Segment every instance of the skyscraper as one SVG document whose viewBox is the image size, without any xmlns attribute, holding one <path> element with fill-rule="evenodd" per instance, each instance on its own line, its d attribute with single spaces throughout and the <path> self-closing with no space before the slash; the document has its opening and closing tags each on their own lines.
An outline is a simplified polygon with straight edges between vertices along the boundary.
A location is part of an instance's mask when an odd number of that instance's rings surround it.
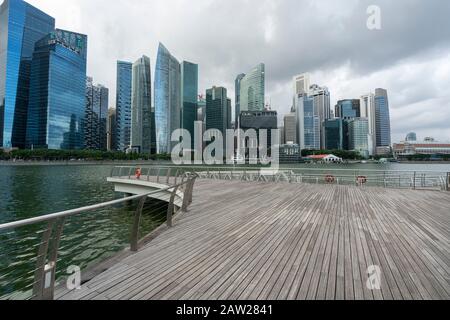
<svg viewBox="0 0 450 320">
<path fill-rule="evenodd" d="M 240 80 L 239 93 L 239 112 L 248 111 L 265 111 L 265 65 L 262 63 L 257 66 Z"/>
<path fill-rule="evenodd" d="M 84 143 L 85 109 L 87 41 L 88 36 L 64 30 L 57 29 L 36 43 L 31 66 L 30 95 L 28 110 L 27 135 L 26 136 L 27 146 L 39 147 L 51 149 L 83 149 Z"/>
<path fill-rule="evenodd" d="M 296 114 L 294 113 L 290 113 L 284 117 L 284 136 L 285 143 L 290 143 L 297 144 L 297 133 L 296 118 Z"/>
<path fill-rule="evenodd" d="M 107 124 L 108 130 L 107 128 L 108 143 L 107 150 L 110 151 L 116 151 L 117 149 L 117 139 L 116 122 L 117 124 L 116 115 L 116 109 L 112 108 L 111 107 L 108 111 L 108 126 Z"/>
<path fill-rule="evenodd" d="M 331 119 L 325 120 L 323 127 L 325 132 L 325 150 L 344 150 L 344 128 L 343 119 L 339 118 L 334 118 L 336 119 Z"/>
<path fill-rule="evenodd" d="M 348 125 L 349 137 L 349 148 L 350 150 L 359 152 L 362 157 L 369 158 L 369 151 L 368 138 L 367 140 L 369 129 L 369 123 L 367 118 L 356 118 L 349 121 Z"/>
<path fill-rule="evenodd" d="M 181 119 L 181 128 L 185 129 L 190 132 L 191 140 L 191 148 L 194 149 L 194 124 L 197 119 L 197 112 L 198 84 L 198 65 L 189 62 L 183 61 L 181 65 L 181 94 L 182 98 Z"/>
<path fill-rule="evenodd" d="M 132 63 L 123 61 L 117 61 L 116 97 L 116 128 L 117 150 L 124 151 L 130 146 L 131 140 L 131 117 L 132 83 Z"/>
<path fill-rule="evenodd" d="M 239 124 L 239 120 L 241 108 L 240 106 L 241 100 L 241 85 L 242 79 L 244 79 L 246 75 L 244 74 L 239 74 L 236 79 L 235 82 L 235 126 L 237 130 L 237 128 Z"/>
<path fill-rule="evenodd" d="M 171 153 L 173 146 L 178 142 L 171 142 L 171 136 L 173 131 L 180 128 L 181 106 L 181 68 L 179 63 L 175 57 L 173 57 L 164 45 L 160 43 L 158 50 L 155 74 L 155 106 L 156 128 L 157 143 L 158 153 Z"/>
<path fill-rule="evenodd" d="M 56 21 L 50 16 L 21 0 L 5 0 L 0 7 L 0 147 L 8 148 L 13 147 L 25 148 L 28 111 L 31 64 L 36 42 L 54 30 Z"/>
<path fill-rule="evenodd" d="M 155 153 L 156 141 L 156 135 L 154 125 L 153 115 L 151 104 L 151 73 L 150 58 L 143 56 L 133 64 L 132 79 L 132 93 L 131 128 L 131 148 L 140 153 L 147 153 L 145 154 Z"/>
<path fill-rule="evenodd" d="M 311 81 L 310 79 L 311 77 L 310 73 L 305 73 L 298 75 L 293 78 L 294 98 L 294 105 L 295 107 L 295 102 L 299 94 L 309 94 L 310 85 Z"/>
<path fill-rule="evenodd" d="M 376 147 L 391 147 L 391 133 L 390 114 L 390 110 L 387 90 L 378 88 L 375 92 L 375 106 L 376 128 Z"/>
<path fill-rule="evenodd" d="M 362 117 L 361 116 L 360 100 L 354 99 L 348 99 L 344 100 L 339 100 L 335 108 L 335 117 L 345 119 Z"/>
<path fill-rule="evenodd" d="M 86 104 L 85 115 L 84 134 L 85 148 L 92 150 L 107 150 L 107 126 L 108 116 L 109 94 L 109 89 L 101 85 L 94 85 L 92 77 L 87 77 L 86 86 Z"/>
<path fill-rule="evenodd" d="M 321 149 L 325 149 L 325 131 L 323 125 L 325 121 L 331 118 L 330 99 L 330 93 L 327 87 L 321 87 L 315 84 L 310 87 L 309 91 L 309 95 L 313 98 L 314 102 L 314 115 L 318 117 L 320 125 L 319 124 L 320 130 L 320 145 Z"/>
<path fill-rule="evenodd" d="M 297 139 L 299 145 L 302 150 L 306 149 L 309 150 L 320 150 L 320 119 L 318 115 L 315 115 L 314 108 L 314 98 L 305 94 L 299 94 L 296 99 L 295 103 L 296 109 Z"/>
<path fill-rule="evenodd" d="M 206 93 L 206 130 L 215 130 L 220 131 L 224 138 L 224 157 L 226 154 L 226 130 L 230 129 L 231 125 L 228 121 L 232 118 L 228 114 L 230 105 L 229 104 L 227 96 L 227 89 L 220 87 L 214 87 L 207 90 Z"/>
<path fill-rule="evenodd" d="M 369 155 L 371 156 L 375 155 L 376 151 L 376 119 L 374 93 L 368 93 L 370 94 L 363 95 L 360 100 L 361 117 L 368 119 L 368 123 L 369 127 L 368 131 L 368 141 Z"/>
</svg>

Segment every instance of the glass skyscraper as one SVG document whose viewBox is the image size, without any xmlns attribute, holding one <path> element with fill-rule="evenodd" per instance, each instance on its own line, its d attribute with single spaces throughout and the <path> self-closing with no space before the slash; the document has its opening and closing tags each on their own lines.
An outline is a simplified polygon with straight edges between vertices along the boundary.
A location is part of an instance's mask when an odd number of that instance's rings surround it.
<svg viewBox="0 0 450 320">
<path fill-rule="evenodd" d="M 156 142 L 154 122 L 154 113 L 152 112 L 151 101 L 151 73 L 150 58 L 143 56 L 133 64 L 132 79 L 132 100 L 131 123 L 131 148 L 137 150 L 141 153 L 155 153 Z"/>
<path fill-rule="evenodd" d="M 116 95 L 116 133 L 117 149 L 120 151 L 125 151 L 130 146 L 131 138 L 131 119 L 132 73 L 132 63 L 123 61 L 117 61 Z"/>
<path fill-rule="evenodd" d="M 376 128 L 376 135 L 377 147 L 389 147 L 391 144 L 391 134 L 390 113 L 389 102 L 388 97 L 387 90 L 378 88 L 375 92 L 375 106 Z"/>
<path fill-rule="evenodd" d="M 180 128 L 181 120 L 181 68 L 179 63 L 175 57 L 173 57 L 164 45 L 160 43 L 158 50 L 155 74 L 155 83 L 154 87 L 155 93 L 155 110 L 157 145 L 158 153 L 171 153 L 173 146 L 178 142 L 171 142 L 171 135 L 175 130 Z"/>
<path fill-rule="evenodd" d="M 343 119 L 336 118 L 332 119 L 325 120 L 324 124 L 325 138 L 325 149 L 330 150 L 344 150 L 344 130 Z"/>
<path fill-rule="evenodd" d="M 241 83 L 242 79 L 244 79 L 246 75 L 244 74 L 239 74 L 236 79 L 235 82 L 235 127 L 237 130 L 239 123 L 240 113 L 241 109 L 240 105 L 241 99 L 241 93 L 240 95 L 241 87 Z"/>
<path fill-rule="evenodd" d="M 253 70 L 240 80 L 239 95 L 240 96 L 239 103 L 239 111 L 265 111 L 265 65 L 261 63 L 253 69 Z"/>
<path fill-rule="evenodd" d="M 55 20 L 50 16 L 21 0 L 5 0 L 0 7 L 0 147 L 8 148 L 13 147 L 25 148 L 26 138 L 27 114 L 29 99 L 29 94 L 31 63 L 36 42 L 54 30 L 55 26 Z"/>
<path fill-rule="evenodd" d="M 331 118 L 330 99 L 330 93 L 327 87 L 321 87 L 315 84 L 310 87 L 309 91 L 310 91 L 309 95 L 313 97 L 314 103 L 314 115 L 319 118 L 320 142 L 320 148 L 323 149 L 325 148 L 325 132 L 323 127 L 324 121 L 325 121 Z"/>
<path fill-rule="evenodd" d="M 320 135 L 321 137 L 320 128 L 321 124 L 319 116 L 315 114 L 314 101 L 314 97 L 310 96 L 306 94 L 299 94 L 296 100 L 295 104 L 296 108 L 297 126 L 297 140 L 302 150 L 306 149 L 309 150 L 320 150 Z"/>
<path fill-rule="evenodd" d="M 182 98 L 181 121 L 181 128 L 185 129 L 190 132 L 191 140 L 191 148 L 194 149 L 194 123 L 197 119 L 197 114 L 198 84 L 198 65 L 189 62 L 183 61 L 181 65 L 181 94 Z"/>
<path fill-rule="evenodd" d="M 352 118 L 357 118 L 361 117 L 361 113 L 360 100 L 353 99 L 349 99 L 345 100 L 339 100 L 335 108 L 335 116 L 339 118 L 347 119 Z"/>
<path fill-rule="evenodd" d="M 86 95 L 85 126 L 84 140 L 85 138 L 85 148 L 92 150 L 107 150 L 107 126 L 108 116 L 109 94 L 109 89 L 101 85 L 94 85 L 92 77 L 88 77 L 86 83 Z"/>
<path fill-rule="evenodd" d="M 227 89 L 222 87 L 214 87 L 207 90 L 206 93 L 206 130 L 216 130 L 221 132 L 224 138 L 224 156 L 226 153 L 226 130 L 231 129 L 231 125 L 230 121 L 231 117 L 229 114 L 230 110 L 230 105 L 229 101 L 227 97 Z"/>
<path fill-rule="evenodd" d="M 349 137 L 349 148 L 350 150 L 359 152 L 361 156 L 368 158 L 369 156 L 369 139 L 368 141 L 369 133 L 369 122 L 367 118 L 356 118 L 349 121 L 348 125 Z"/>
<path fill-rule="evenodd" d="M 32 62 L 30 88 L 30 97 L 27 132 L 27 146 L 39 147 L 51 149 L 84 149 L 84 134 L 86 79 L 87 36 L 72 32 L 58 29 L 36 43 L 36 47 Z"/>
</svg>

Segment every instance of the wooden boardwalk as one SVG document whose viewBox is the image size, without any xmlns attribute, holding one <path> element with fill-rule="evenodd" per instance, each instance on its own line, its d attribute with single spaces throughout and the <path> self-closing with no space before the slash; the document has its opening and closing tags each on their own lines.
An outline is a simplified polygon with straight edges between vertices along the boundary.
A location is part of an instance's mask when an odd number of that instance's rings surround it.
<svg viewBox="0 0 450 320">
<path fill-rule="evenodd" d="M 58 293 L 58 299 L 277 299 L 285 300 L 306 299 L 368 299 L 450 299 L 450 193 L 439 192 L 299 184 L 201 180 L 196 183 L 193 203 L 188 212 L 183 214 L 172 229 L 166 231 L 135 254 L 125 258 L 109 269 L 83 285 L 81 290 L 69 293 Z M 368 277 L 368 266 L 378 265 L 382 273 L 380 290 L 369 290 L 366 284 Z"/>
</svg>

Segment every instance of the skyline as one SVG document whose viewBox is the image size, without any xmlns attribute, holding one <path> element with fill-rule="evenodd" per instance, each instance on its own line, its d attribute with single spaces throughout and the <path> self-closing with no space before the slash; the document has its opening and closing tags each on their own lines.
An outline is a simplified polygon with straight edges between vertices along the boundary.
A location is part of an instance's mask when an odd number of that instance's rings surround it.
<svg viewBox="0 0 450 320">
<path fill-rule="evenodd" d="M 357 99 L 378 87 L 386 88 L 390 94 L 392 118 L 393 142 L 403 140 L 408 132 L 415 131 L 419 137 L 431 136 L 442 141 L 450 140 L 450 113 L 446 112 L 450 105 L 450 94 L 447 89 L 450 82 L 450 28 L 441 27 L 450 24 L 446 19 L 444 5 L 450 8 L 450 4 L 437 1 L 426 3 L 411 1 L 393 4 L 386 1 L 376 1 L 382 11 L 382 30 L 369 31 L 366 26 L 368 1 L 347 1 L 344 9 L 331 2 L 321 3 L 320 8 L 310 1 L 280 2 L 262 1 L 255 12 L 250 11 L 253 7 L 250 0 L 247 5 L 240 5 L 232 23 L 222 23 L 234 13 L 235 2 L 199 2 L 193 9 L 188 2 L 177 0 L 168 6 L 156 1 L 149 3 L 135 1 L 131 4 L 121 1 L 106 4 L 105 0 L 99 0 L 94 3 L 83 0 L 68 0 L 63 3 L 53 0 L 30 0 L 29 3 L 57 18 L 57 27 L 88 34 L 90 41 L 88 61 L 88 75 L 111 90 L 110 107 L 115 105 L 116 60 L 133 61 L 143 54 L 150 56 L 154 76 L 157 46 L 160 40 L 179 59 L 199 64 L 199 93 L 214 85 L 226 87 L 234 106 L 234 81 L 237 75 L 247 71 L 262 61 L 266 66 L 266 99 L 279 114 L 281 119 L 291 109 L 292 76 L 310 71 L 313 83 L 330 88 L 332 108 L 340 99 Z M 251 25 L 246 22 L 253 15 L 257 22 Z M 161 23 L 169 18 L 173 20 L 172 24 Z M 297 29 L 304 26 L 304 36 Z M 214 20 L 213 28 L 205 27 Z M 99 10 L 107 5 L 108 10 Z M 213 33 L 222 37 L 212 37 Z"/>
</svg>

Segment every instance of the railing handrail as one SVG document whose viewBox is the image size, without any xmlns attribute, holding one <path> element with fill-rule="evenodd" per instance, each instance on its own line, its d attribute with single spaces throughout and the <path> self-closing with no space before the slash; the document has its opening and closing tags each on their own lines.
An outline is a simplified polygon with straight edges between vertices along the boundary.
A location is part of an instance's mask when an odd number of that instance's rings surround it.
<svg viewBox="0 0 450 320">
<path fill-rule="evenodd" d="M 11 229 L 15 229 L 21 227 L 38 223 L 45 222 L 60 218 L 63 218 L 104 208 L 130 201 L 153 195 L 159 193 L 172 190 L 175 188 L 180 187 L 188 183 L 188 180 L 187 180 L 178 184 L 169 186 L 149 193 L 144 193 L 106 202 L 83 207 L 78 208 L 45 215 L 27 219 L 11 222 L 3 224 L 0 224 L 0 231 Z"/>
<path fill-rule="evenodd" d="M 113 168 L 147 168 L 156 167 L 159 169 L 172 169 L 176 168 L 181 169 L 197 170 L 203 168 L 210 170 L 219 170 L 234 171 L 238 170 L 257 171 L 263 169 L 271 170 L 271 167 L 245 167 L 245 165 L 240 165 L 238 164 L 234 166 L 233 165 L 225 166 L 216 166 L 198 165 L 182 166 L 176 165 L 156 166 L 149 164 L 148 165 L 122 166 L 116 166 Z M 327 171 L 360 172 L 362 171 L 367 172 L 392 173 L 434 173 L 447 174 L 448 170 L 391 170 L 372 169 L 358 168 L 350 168 L 346 169 L 329 167 L 330 168 L 300 168 L 282 167 L 275 170 L 282 171 L 302 170 L 307 171 Z"/>
</svg>

